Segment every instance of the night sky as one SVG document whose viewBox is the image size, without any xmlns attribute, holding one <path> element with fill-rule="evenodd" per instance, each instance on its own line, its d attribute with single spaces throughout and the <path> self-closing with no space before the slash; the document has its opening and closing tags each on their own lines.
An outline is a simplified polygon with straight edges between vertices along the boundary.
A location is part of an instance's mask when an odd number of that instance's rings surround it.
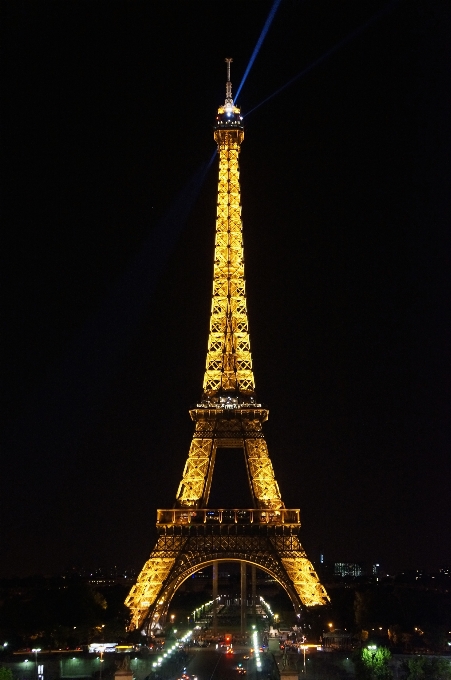
<svg viewBox="0 0 451 680">
<path fill-rule="evenodd" d="M 140 568 L 154 546 L 156 509 L 173 505 L 194 429 L 187 410 L 200 399 L 209 325 L 217 180 L 212 123 L 225 95 L 225 56 L 233 57 L 232 82 L 236 91 L 272 4 L 264 1 L 216 2 L 11 2 L 2 4 L 1 67 L 3 348 L 0 576 L 60 572 L 67 567 L 103 565 Z M 389 571 L 420 567 L 431 569 L 451 563 L 450 508 L 451 365 L 450 158 L 451 7 L 444 1 L 283 0 L 238 99 L 246 125 L 240 160 L 248 306 L 257 398 L 271 410 L 265 433 L 285 506 L 302 508 L 301 542 L 315 561 L 321 545 L 327 560 L 375 560 Z M 242 463 L 232 454 L 218 463 L 218 474 Z M 260 106 L 267 98 L 301 73 L 301 77 Z"/>
</svg>

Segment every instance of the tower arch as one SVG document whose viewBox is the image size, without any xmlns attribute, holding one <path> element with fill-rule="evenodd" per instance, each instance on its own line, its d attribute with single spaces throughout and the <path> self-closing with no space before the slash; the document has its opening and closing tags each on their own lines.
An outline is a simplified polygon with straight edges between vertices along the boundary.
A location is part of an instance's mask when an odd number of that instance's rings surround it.
<svg viewBox="0 0 451 680">
<path fill-rule="evenodd" d="M 221 563 L 229 562 L 243 563 L 253 566 L 263 571 L 273 578 L 284 590 L 291 601 L 296 614 L 300 614 L 302 610 L 302 604 L 298 595 L 279 568 L 276 560 L 272 561 L 266 556 L 256 555 L 252 556 L 246 555 L 239 556 L 235 553 L 228 556 L 211 556 L 207 558 L 199 555 L 190 565 L 180 566 L 178 570 L 174 570 L 173 578 L 163 588 L 159 599 L 149 611 L 146 619 L 143 623 L 143 628 L 148 627 L 149 631 L 156 625 L 163 622 L 166 618 L 171 602 L 177 591 L 188 578 L 201 569 L 212 565 L 216 562 Z"/>
</svg>

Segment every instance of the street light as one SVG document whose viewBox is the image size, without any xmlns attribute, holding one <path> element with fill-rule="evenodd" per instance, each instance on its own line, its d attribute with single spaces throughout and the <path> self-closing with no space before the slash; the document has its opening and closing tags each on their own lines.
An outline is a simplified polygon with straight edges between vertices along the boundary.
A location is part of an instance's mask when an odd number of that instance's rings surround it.
<svg viewBox="0 0 451 680">
<path fill-rule="evenodd" d="M 35 663 L 36 675 L 36 679 L 38 676 L 38 669 L 37 658 L 38 652 L 42 651 L 41 650 L 41 648 L 33 648 L 32 651 L 33 652 L 35 653 Z"/>
<path fill-rule="evenodd" d="M 104 660 L 103 659 L 103 655 L 105 650 L 105 646 L 99 646 L 100 660 L 100 680 L 102 680 L 102 664 Z"/>
<path fill-rule="evenodd" d="M 303 664 L 304 668 L 303 670 L 305 676 L 306 672 L 306 643 L 305 645 L 306 640 L 306 636 L 304 635 L 302 639 L 302 643 L 303 643 L 302 647 L 303 651 Z"/>
</svg>

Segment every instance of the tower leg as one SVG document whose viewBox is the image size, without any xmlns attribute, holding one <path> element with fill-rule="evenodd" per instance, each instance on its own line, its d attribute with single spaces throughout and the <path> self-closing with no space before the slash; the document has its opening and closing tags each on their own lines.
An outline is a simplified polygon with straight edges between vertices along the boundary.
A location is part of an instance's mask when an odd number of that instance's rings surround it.
<svg viewBox="0 0 451 680">
<path fill-rule="evenodd" d="M 218 588 L 218 561 L 214 561 L 213 564 L 213 624 L 213 633 L 216 637 L 217 633 L 217 614 L 218 606 L 217 608 Z"/>
<path fill-rule="evenodd" d="M 251 571 L 252 585 L 252 614 L 254 618 L 256 615 L 256 606 L 257 602 L 256 587 L 256 566 L 252 565 Z"/>
<path fill-rule="evenodd" d="M 246 601 L 247 597 L 246 570 L 246 562 L 242 561 L 241 564 L 241 634 L 244 638 L 246 630 Z"/>
</svg>

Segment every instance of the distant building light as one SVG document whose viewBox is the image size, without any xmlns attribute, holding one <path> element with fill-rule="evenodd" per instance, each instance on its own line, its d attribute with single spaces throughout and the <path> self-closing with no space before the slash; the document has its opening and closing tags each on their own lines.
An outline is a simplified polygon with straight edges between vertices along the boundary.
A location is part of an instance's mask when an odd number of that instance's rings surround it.
<svg viewBox="0 0 451 680">
<path fill-rule="evenodd" d="M 335 563 L 334 568 L 334 575 L 339 576 L 345 577 L 346 576 L 357 577 L 362 575 L 363 571 L 361 565 L 357 563 Z"/>
<path fill-rule="evenodd" d="M 88 647 L 88 652 L 93 653 L 114 652 L 118 643 L 91 643 Z"/>
</svg>

